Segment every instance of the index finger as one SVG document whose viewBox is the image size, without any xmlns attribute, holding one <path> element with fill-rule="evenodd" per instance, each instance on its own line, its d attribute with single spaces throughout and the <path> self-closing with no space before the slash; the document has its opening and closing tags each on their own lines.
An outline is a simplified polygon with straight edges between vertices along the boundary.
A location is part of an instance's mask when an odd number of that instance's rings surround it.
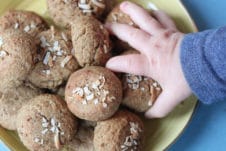
<svg viewBox="0 0 226 151">
<path fill-rule="evenodd" d="M 113 23 L 107 23 L 106 26 L 108 30 L 110 30 L 111 33 L 115 35 L 120 39 L 124 41 L 130 43 L 128 44 L 137 50 L 144 54 L 147 54 L 148 49 L 149 45 L 148 46 L 148 41 L 150 41 L 151 37 L 149 34 L 144 31 L 141 30 L 125 24 Z"/>
<path fill-rule="evenodd" d="M 131 2 L 126 1 L 122 3 L 121 2 L 120 8 L 123 12 L 130 16 L 133 21 L 143 30 L 152 35 L 158 34 L 163 28 L 163 26 L 153 17 L 143 8 Z"/>
</svg>

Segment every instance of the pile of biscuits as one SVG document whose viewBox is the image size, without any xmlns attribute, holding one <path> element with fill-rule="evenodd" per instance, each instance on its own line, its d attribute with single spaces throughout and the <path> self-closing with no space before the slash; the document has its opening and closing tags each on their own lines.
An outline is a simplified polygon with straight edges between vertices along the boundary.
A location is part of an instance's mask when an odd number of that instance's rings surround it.
<svg viewBox="0 0 226 151">
<path fill-rule="evenodd" d="M 104 28 L 104 22 L 115 22 L 127 24 L 138 28 L 128 16 L 120 11 L 119 7 L 114 5 L 114 1 L 100 0 L 47 0 L 48 11 L 56 26 L 50 25 L 41 17 L 37 14 L 33 12 L 18 10 L 11 10 L 0 16 L 0 125 L 9 130 L 16 130 L 23 144 L 31 151 L 53 151 L 57 150 L 80 151 L 141 151 L 144 144 L 144 125 L 142 121 L 135 113 L 147 111 L 151 106 L 162 91 L 160 85 L 153 79 L 137 75 L 122 73 L 114 73 L 104 67 L 109 58 L 119 54 L 126 55 L 139 52 L 133 49 L 126 43 L 121 41 L 114 37 L 110 36 L 108 31 Z"/>
</svg>

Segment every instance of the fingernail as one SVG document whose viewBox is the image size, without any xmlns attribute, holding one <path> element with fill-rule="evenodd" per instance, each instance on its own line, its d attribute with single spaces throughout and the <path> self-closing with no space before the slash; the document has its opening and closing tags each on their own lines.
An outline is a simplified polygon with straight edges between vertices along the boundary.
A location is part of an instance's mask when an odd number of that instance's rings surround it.
<svg viewBox="0 0 226 151">
<path fill-rule="evenodd" d="M 153 118 L 150 114 L 149 112 L 148 114 L 148 110 L 144 115 L 146 116 L 144 117 L 150 119 Z"/>
<path fill-rule="evenodd" d="M 106 67 L 112 70 L 117 70 L 119 68 L 119 64 L 118 63 L 117 58 L 114 57 L 109 60 L 108 61 L 106 64 Z"/>
<path fill-rule="evenodd" d="M 114 68 L 115 66 L 114 65 L 114 61 L 112 61 L 111 59 L 106 63 L 106 67 L 110 69 Z"/>
<path fill-rule="evenodd" d="M 148 6 L 152 11 L 158 11 L 159 10 L 155 4 L 150 2 L 149 1 Z"/>
<path fill-rule="evenodd" d="M 125 9 L 126 9 L 129 4 L 129 2 L 127 1 L 125 1 L 120 4 L 120 9 L 124 10 Z"/>
<path fill-rule="evenodd" d="M 146 113 L 144 114 L 145 118 L 150 118 L 148 114 Z"/>
</svg>

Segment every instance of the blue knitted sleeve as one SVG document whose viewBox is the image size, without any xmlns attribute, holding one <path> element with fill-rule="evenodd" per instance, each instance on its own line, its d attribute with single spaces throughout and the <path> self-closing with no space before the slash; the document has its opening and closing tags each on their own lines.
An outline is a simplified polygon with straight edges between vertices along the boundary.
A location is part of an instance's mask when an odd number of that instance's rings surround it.
<svg viewBox="0 0 226 151">
<path fill-rule="evenodd" d="M 180 58 L 184 74 L 188 83 L 194 94 L 198 97 L 200 101 L 206 104 L 209 104 L 226 98 L 226 26 L 215 30 L 210 30 L 202 32 L 189 34 L 185 35 L 181 45 Z"/>
</svg>

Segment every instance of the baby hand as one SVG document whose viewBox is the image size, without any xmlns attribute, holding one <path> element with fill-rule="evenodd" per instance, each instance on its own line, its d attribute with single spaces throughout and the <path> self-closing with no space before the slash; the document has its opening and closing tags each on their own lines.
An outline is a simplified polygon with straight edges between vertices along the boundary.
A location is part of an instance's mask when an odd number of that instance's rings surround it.
<svg viewBox="0 0 226 151">
<path fill-rule="evenodd" d="M 154 18 L 147 12 L 142 8 L 133 3 L 127 1 L 120 4 L 120 9 L 125 13 L 129 15 L 136 25 L 138 25 L 140 29 L 128 25 L 116 23 L 108 24 L 106 26 L 112 33 L 122 40 L 127 42 L 133 47 L 141 53 L 114 57 L 110 59 L 107 63 L 106 67 L 114 71 L 119 72 L 123 72 L 150 77 L 156 80 L 162 87 L 163 91 L 154 104 L 146 113 L 146 117 L 151 118 L 160 118 L 166 116 L 177 105 L 191 94 L 191 91 L 183 73 L 180 61 L 180 47 L 184 34 L 178 31 L 174 23 L 164 12 L 160 11 L 153 11 Z"/>
</svg>

